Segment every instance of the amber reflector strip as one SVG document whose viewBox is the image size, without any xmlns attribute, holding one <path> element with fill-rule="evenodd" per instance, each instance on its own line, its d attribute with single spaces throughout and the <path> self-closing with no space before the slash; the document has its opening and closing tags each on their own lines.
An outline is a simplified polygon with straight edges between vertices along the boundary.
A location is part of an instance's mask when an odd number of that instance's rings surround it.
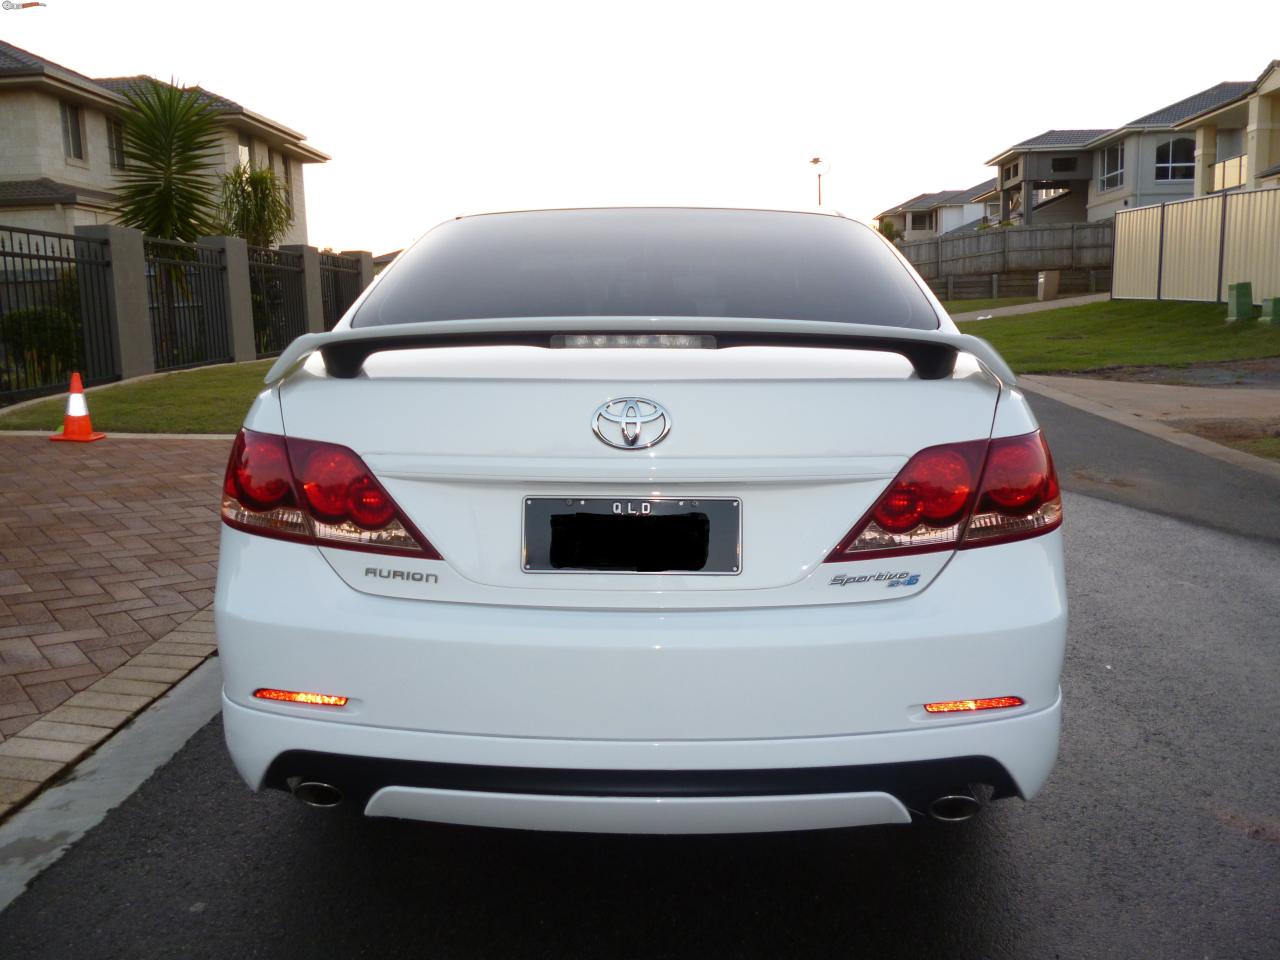
<svg viewBox="0 0 1280 960">
<path fill-rule="evenodd" d="M 924 704 L 924 710 L 929 713 L 940 713 L 963 712 L 1023 706 L 1024 702 L 1022 698 L 1014 696 L 1003 696 L 999 697 L 946 701 Z"/>
<path fill-rule="evenodd" d="M 327 706 L 342 707 L 348 703 L 348 697 L 308 692 L 300 692 L 263 688 L 255 691 L 254 697 L 259 699 Z"/>
</svg>

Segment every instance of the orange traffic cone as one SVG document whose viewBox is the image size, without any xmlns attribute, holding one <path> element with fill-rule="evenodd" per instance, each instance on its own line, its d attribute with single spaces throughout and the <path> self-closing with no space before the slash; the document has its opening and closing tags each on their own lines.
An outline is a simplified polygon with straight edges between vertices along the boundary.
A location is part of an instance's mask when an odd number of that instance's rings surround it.
<svg viewBox="0 0 1280 960">
<path fill-rule="evenodd" d="M 48 439 L 55 441 L 91 442 L 104 438 L 107 434 L 93 431 L 84 394 L 81 378 L 78 372 L 73 371 L 62 433 L 52 434 Z"/>
</svg>

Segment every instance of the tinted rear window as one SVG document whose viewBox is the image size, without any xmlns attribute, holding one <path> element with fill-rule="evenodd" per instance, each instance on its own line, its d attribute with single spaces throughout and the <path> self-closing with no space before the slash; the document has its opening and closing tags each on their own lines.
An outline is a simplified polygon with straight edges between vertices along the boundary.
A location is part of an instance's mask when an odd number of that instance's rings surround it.
<svg viewBox="0 0 1280 960">
<path fill-rule="evenodd" d="M 373 290 L 352 319 L 355 327 L 434 320 L 524 317 L 626 316 L 631 317 L 722 317 L 815 320 L 933 329 L 939 325 L 933 309 L 905 268 L 869 227 L 833 216 L 765 211 L 676 209 L 609 209 L 523 212 L 463 218 L 441 224 L 416 244 Z"/>
</svg>

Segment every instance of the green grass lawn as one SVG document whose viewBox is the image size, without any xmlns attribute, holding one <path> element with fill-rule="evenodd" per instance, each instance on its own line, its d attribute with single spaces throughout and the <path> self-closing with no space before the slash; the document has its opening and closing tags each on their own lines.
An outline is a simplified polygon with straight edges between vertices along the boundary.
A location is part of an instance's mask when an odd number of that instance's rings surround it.
<svg viewBox="0 0 1280 960">
<path fill-rule="evenodd" d="M 1280 460 L 1280 437 L 1266 437 L 1256 439 L 1232 442 L 1230 445 L 1251 454 L 1276 460 Z"/>
<path fill-rule="evenodd" d="M 86 396 L 94 428 L 106 432 L 172 433 L 236 433 L 253 399 L 265 386 L 262 382 L 271 360 L 238 364 L 225 364 L 169 374 L 89 392 Z M 0 430 L 30 429 L 55 431 L 61 427 L 66 401 L 64 393 L 16 411 L 0 411 Z"/>
<path fill-rule="evenodd" d="M 1036 301 L 1037 297 L 1008 297 L 1004 298 L 989 298 L 965 300 L 941 300 L 942 304 L 949 314 L 959 314 L 990 310 L 995 308 L 1019 305 Z"/>
<path fill-rule="evenodd" d="M 1182 366 L 1195 362 L 1240 360 L 1280 356 L 1280 326 L 1250 322 L 1225 324 L 1226 305 L 1179 302 L 1131 301 L 1104 301 L 1080 306 L 965 323 L 962 331 L 988 339 L 1018 373 L 1077 372 L 1127 366 Z"/>
</svg>

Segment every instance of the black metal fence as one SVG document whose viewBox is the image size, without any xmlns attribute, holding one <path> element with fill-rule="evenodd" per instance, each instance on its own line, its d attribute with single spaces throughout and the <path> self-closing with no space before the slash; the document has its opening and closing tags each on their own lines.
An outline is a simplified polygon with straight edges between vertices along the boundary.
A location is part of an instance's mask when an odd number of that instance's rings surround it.
<svg viewBox="0 0 1280 960">
<path fill-rule="evenodd" d="M 155 369 L 171 370 L 233 360 L 233 349 L 225 293 L 223 251 L 195 244 L 147 238 L 144 242 L 149 313 L 152 327 Z"/>
<path fill-rule="evenodd" d="M 0 226 L 0 406 L 67 389 L 71 372 L 79 371 L 86 383 L 103 383 L 119 378 L 119 364 L 110 320 L 109 260 L 106 242 L 62 234 Z"/>
<path fill-rule="evenodd" d="M 252 308 L 257 356 L 261 358 L 277 355 L 294 339 L 307 331 L 303 254 L 253 246 L 248 246 Z"/>
<path fill-rule="evenodd" d="M 359 261 L 355 258 L 323 253 L 320 256 L 320 270 L 324 321 L 326 330 L 330 331 L 362 291 Z"/>
</svg>

